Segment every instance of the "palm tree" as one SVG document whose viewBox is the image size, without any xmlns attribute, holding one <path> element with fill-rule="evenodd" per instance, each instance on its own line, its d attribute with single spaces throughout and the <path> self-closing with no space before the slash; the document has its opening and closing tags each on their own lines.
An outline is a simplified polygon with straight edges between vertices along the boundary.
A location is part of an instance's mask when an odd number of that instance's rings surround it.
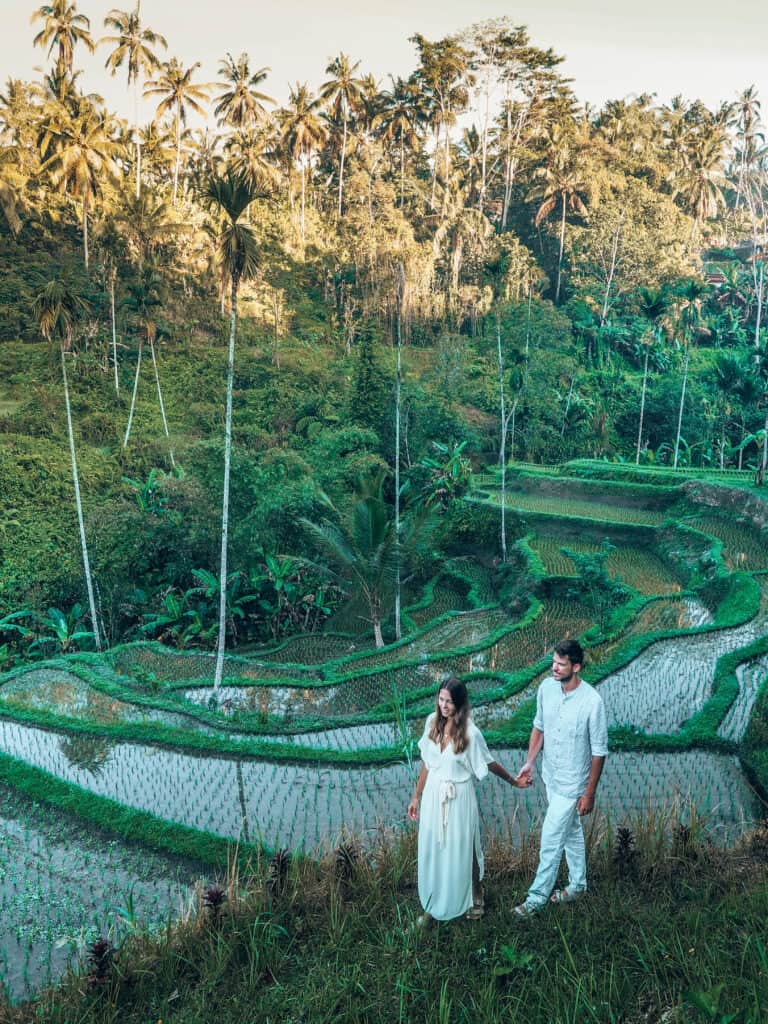
<svg viewBox="0 0 768 1024">
<path fill-rule="evenodd" d="M 715 218 L 726 202 L 721 188 L 726 182 L 723 168 L 728 141 L 725 129 L 718 125 L 714 124 L 701 128 L 689 142 L 683 157 L 683 166 L 674 176 L 675 181 L 673 195 L 682 197 L 693 218 L 691 237 L 695 237 L 704 221 Z"/>
<path fill-rule="evenodd" d="M 280 180 L 280 172 L 274 162 L 277 148 L 277 138 L 272 121 L 254 128 L 244 129 L 225 142 L 225 151 L 228 164 L 236 175 L 245 178 L 256 188 L 277 187 Z"/>
<path fill-rule="evenodd" d="M 361 106 L 364 100 L 364 85 L 362 79 L 354 77 L 361 62 L 351 63 L 347 54 L 341 53 L 327 65 L 325 72 L 332 77 L 320 86 L 319 98 L 327 103 L 334 118 L 343 120 L 343 133 L 340 154 L 338 205 L 337 215 L 341 219 L 342 211 L 343 179 L 347 140 L 348 121 L 350 112 Z"/>
<path fill-rule="evenodd" d="M 114 220 L 118 229 L 125 238 L 132 258 L 140 271 L 146 261 L 153 258 L 160 243 L 166 236 L 183 229 L 183 225 L 173 223 L 171 219 L 171 209 L 168 203 L 161 198 L 156 198 L 144 191 L 138 198 L 132 193 L 122 193 L 113 214 Z"/>
<path fill-rule="evenodd" d="M 586 170 L 583 159 L 576 147 L 573 133 L 556 122 L 548 131 L 546 143 L 546 164 L 536 170 L 536 175 L 542 181 L 530 191 L 528 198 L 540 202 L 535 218 L 536 227 L 560 204 L 561 212 L 557 277 L 555 303 L 559 303 L 567 210 L 577 212 L 583 216 L 587 215 L 587 209 L 581 197 L 588 189 Z"/>
<path fill-rule="evenodd" d="M 737 390 L 741 381 L 748 375 L 749 369 L 738 355 L 730 353 L 720 353 L 714 365 L 714 381 L 720 397 L 721 413 L 721 434 L 719 444 L 719 459 L 720 469 L 724 468 L 727 420 L 731 410 L 730 402 Z"/>
<path fill-rule="evenodd" d="M 232 403 L 238 291 L 242 282 L 254 277 L 259 269 L 259 256 L 256 239 L 250 227 L 240 220 L 260 193 L 246 180 L 227 170 L 223 176 L 212 176 L 205 185 L 202 198 L 222 219 L 217 252 L 218 262 L 231 282 L 231 302 L 226 401 L 220 578 L 219 628 L 214 687 L 218 688 L 222 681 L 226 638 L 226 602 L 227 556 L 229 524 L 229 497 L 232 436 Z"/>
<path fill-rule="evenodd" d="M 251 74 L 248 54 L 244 52 L 235 60 L 230 53 L 220 63 L 219 76 L 225 80 L 219 87 L 219 93 L 214 111 L 220 123 L 239 130 L 252 128 L 267 119 L 266 103 L 274 104 L 275 100 L 259 91 L 259 87 L 271 69 L 267 67 L 261 68 Z"/>
<path fill-rule="evenodd" d="M 668 309 L 668 302 L 665 294 L 661 291 L 655 291 L 651 289 L 642 289 L 640 296 L 640 310 L 643 316 L 650 323 L 643 335 L 644 363 L 636 451 L 636 464 L 639 464 L 642 441 L 650 352 L 653 347 L 659 344 L 661 338 L 662 324 Z"/>
<path fill-rule="evenodd" d="M 39 173 L 48 173 L 53 184 L 81 202 L 85 270 L 89 268 L 88 217 L 92 203 L 101 190 L 103 176 L 117 177 L 119 170 L 114 158 L 117 147 L 113 140 L 108 116 L 95 108 L 86 97 L 78 97 L 73 109 L 71 104 L 57 104 L 41 127 L 40 141 L 43 160 Z"/>
<path fill-rule="evenodd" d="M 344 577 L 367 601 L 377 649 L 383 647 L 382 622 L 386 592 L 416 549 L 428 539 L 432 520 L 426 511 L 401 523 L 399 542 L 394 518 L 384 496 L 384 487 L 389 471 L 381 466 L 368 477 L 360 480 L 351 505 L 342 513 L 326 500 L 333 517 L 324 519 L 320 524 L 302 518 L 302 524 L 317 538 L 336 564 Z"/>
<path fill-rule="evenodd" d="M 90 53 L 94 53 L 95 45 L 90 33 L 90 21 L 86 16 L 77 13 L 76 4 L 65 0 L 52 0 L 51 4 L 44 4 L 33 13 L 31 21 L 43 21 L 43 27 L 33 40 L 33 45 L 49 48 L 46 56 L 50 57 L 55 46 L 58 50 L 56 65 L 56 72 L 60 75 L 72 76 L 74 47 L 81 42 Z"/>
<path fill-rule="evenodd" d="M 59 339 L 69 444 L 82 556 L 96 650 L 101 651 L 101 641 L 86 539 L 71 411 L 66 364 L 66 355 L 71 349 L 76 322 L 80 315 L 89 309 L 88 303 L 67 284 L 61 280 L 53 279 L 34 297 L 33 312 L 43 335 L 49 343 L 55 337 Z"/>
<path fill-rule="evenodd" d="M 199 114 L 204 114 L 202 103 L 208 99 L 207 87 L 193 84 L 191 80 L 194 73 L 200 66 L 199 61 L 186 70 L 175 57 L 169 62 L 163 64 L 155 80 L 148 84 L 144 90 L 144 96 L 158 96 L 162 97 L 156 109 L 156 118 L 162 118 L 167 111 L 173 110 L 176 148 L 176 156 L 173 181 L 173 204 L 176 205 L 179 174 L 181 159 L 181 127 L 186 124 L 188 109 Z"/>
<path fill-rule="evenodd" d="M 100 42 L 115 45 L 104 66 L 114 75 L 124 64 L 127 68 L 128 86 L 134 88 L 134 140 L 136 151 L 136 196 L 140 196 L 141 186 L 141 143 L 139 133 L 138 97 L 140 80 L 144 74 L 151 74 L 160 66 L 160 62 L 153 48 L 157 46 L 167 49 L 167 43 L 164 37 L 150 29 L 142 27 L 140 15 L 140 0 L 138 0 L 135 8 L 131 13 L 114 9 L 104 18 L 104 27 L 114 30 L 116 34 L 103 37 Z"/>
<path fill-rule="evenodd" d="M 404 206 L 405 172 L 405 153 L 406 145 L 414 153 L 420 145 L 419 126 L 422 120 L 422 112 L 420 106 L 420 90 L 415 82 L 397 77 L 393 82 L 392 90 L 383 94 L 383 109 L 373 118 L 373 127 L 381 126 L 382 136 L 388 143 L 397 138 L 399 142 L 400 168 L 400 207 Z"/>
<path fill-rule="evenodd" d="M 297 83 L 290 91 L 289 106 L 278 113 L 281 125 L 280 138 L 287 151 L 292 162 L 299 165 L 301 177 L 301 237 L 303 243 L 305 235 L 305 171 L 311 166 L 313 153 L 320 147 L 327 137 L 327 131 L 319 116 L 322 104 L 322 100 L 311 93 L 306 83 L 301 85 Z"/>
<path fill-rule="evenodd" d="M 17 168 L 18 168 L 18 147 L 10 146 L 0 150 L 0 207 L 13 234 L 17 235 L 21 229 L 22 223 L 18 210 L 19 187 Z"/>
<path fill-rule="evenodd" d="M 677 468 L 678 464 L 682 422 L 688 376 L 690 350 L 695 338 L 702 328 L 702 306 L 708 291 L 707 286 L 701 281 L 691 278 L 680 289 L 676 306 L 677 323 L 680 329 L 681 343 L 684 349 L 684 357 L 681 392 L 675 443 L 673 468 Z"/>
</svg>

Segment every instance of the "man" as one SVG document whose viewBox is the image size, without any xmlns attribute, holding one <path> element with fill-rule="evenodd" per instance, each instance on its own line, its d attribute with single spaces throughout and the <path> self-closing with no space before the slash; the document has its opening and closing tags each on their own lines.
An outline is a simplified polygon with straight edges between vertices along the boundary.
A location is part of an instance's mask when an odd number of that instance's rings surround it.
<svg viewBox="0 0 768 1024">
<path fill-rule="evenodd" d="M 538 869 L 525 901 L 514 908 L 514 914 L 524 918 L 536 913 L 550 900 L 555 903 L 572 902 L 587 890 L 585 843 L 581 819 L 593 810 L 596 792 L 608 750 L 606 716 L 603 702 L 597 691 L 580 677 L 584 654 L 581 645 L 572 639 L 557 643 L 553 653 L 552 674 L 541 683 L 537 695 L 537 707 L 526 760 L 516 778 L 532 778 L 535 759 L 544 748 L 542 775 L 547 791 L 548 808 L 543 822 Z M 553 891 L 563 852 L 568 866 L 569 878 L 566 888 Z"/>
</svg>

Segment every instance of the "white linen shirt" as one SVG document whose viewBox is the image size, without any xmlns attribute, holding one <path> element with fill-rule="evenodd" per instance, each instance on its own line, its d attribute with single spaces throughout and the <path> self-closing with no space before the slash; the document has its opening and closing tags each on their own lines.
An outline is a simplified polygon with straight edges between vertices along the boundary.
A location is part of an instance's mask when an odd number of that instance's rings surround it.
<svg viewBox="0 0 768 1024">
<path fill-rule="evenodd" d="M 537 691 L 537 704 L 534 726 L 544 734 L 542 777 L 548 789 L 564 797 L 575 799 L 583 794 L 589 777 L 592 757 L 608 755 L 607 723 L 603 700 L 593 686 L 582 680 L 574 690 L 564 693 L 561 684 L 552 677 L 546 677 Z"/>
</svg>

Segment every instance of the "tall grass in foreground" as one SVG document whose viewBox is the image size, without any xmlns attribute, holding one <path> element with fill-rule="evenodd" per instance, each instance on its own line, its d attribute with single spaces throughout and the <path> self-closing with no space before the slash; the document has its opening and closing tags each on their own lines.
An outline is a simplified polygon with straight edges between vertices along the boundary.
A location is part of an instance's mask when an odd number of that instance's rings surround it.
<svg viewBox="0 0 768 1024">
<path fill-rule="evenodd" d="M 223 1024 L 355 1022 L 473 1022 L 524 1021 L 528 1024 L 661 1024 L 703 1021 L 762 1024 L 768 1019 L 768 823 L 745 837 L 737 848 L 727 851 L 709 846 L 695 815 L 680 822 L 672 811 L 615 831 L 597 818 L 590 826 L 590 896 L 573 905 L 547 908 L 539 917 L 521 923 L 510 913 L 531 879 L 537 851 L 535 836 L 521 849 L 498 839 L 487 845 L 486 917 L 477 923 L 460 920 L 422 932 L 410 929 L 419 910 L 415 892 L 415 843 L 413 834 L 389 834 L 371 850 L 348 838 L 320 862 L 278 854 L 247 872 L 232 870 L 219 885 L 200 890 L 182 920 L 153 935 L 134 934 L 116 951 L 95 948 L 82 973 L 24 1006 L 0 1009 L 2 1024 L 92 1024 L 118 1021 L 122 1024 Z"/>
</svg>

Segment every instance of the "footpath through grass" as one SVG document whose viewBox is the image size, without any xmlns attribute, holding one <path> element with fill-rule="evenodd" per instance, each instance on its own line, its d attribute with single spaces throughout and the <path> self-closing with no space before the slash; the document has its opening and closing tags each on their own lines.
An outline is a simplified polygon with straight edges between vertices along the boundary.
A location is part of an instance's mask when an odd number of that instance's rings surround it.
<svg viewBox="0 0 768 1024">
<path fill-rule="evenodd" d="M 0 1009 L 2 1024 L 114 1024 L 279 1024 L 430 1022 L 445 1024 L 522 1021 L 528 1024 L 670 1024 L 710 1020 L 762 1024 L 768 1019 L 768 882 L 768 826 L 760 829 L 729 853 L 706 845 L 695 823 L 681 826 L 668 817 L 615 836 L 596 821 L 591 836 L 591 893 L 575 905 L 547 908 L 539 917 L 521 922 L 510 913 L 532 876 L 535 841 L 522 850 L 498 844 L 487 850 L 486 915 L 480 922 L 457 921 L 421 932 L 410 927 L 417 913 L 414 835 L 387 838 L 364 857 L 355 842 L 347 842 L 320 864 L 306 859 L 289 864 L 279 856 L 202 894 L 190 918 L 153 936 L 133 935 L 119 951 L 93 949 L 84 972 L 22 1007 Z"/>
</svg>

